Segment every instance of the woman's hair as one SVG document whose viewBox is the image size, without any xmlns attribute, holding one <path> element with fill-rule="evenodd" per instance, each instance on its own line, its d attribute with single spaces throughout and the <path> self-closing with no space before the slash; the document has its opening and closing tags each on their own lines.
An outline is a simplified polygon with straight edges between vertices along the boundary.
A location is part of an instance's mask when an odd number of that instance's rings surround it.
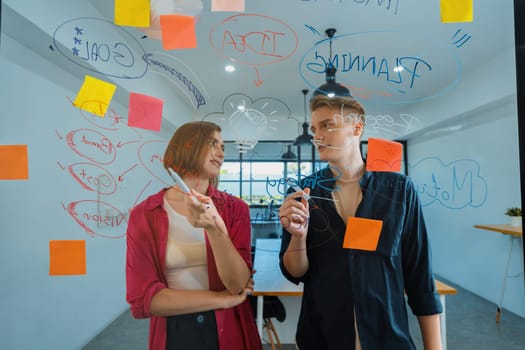
<svg viewBox="0 0 525 350">
<path fill-rule="evenodd" d="M 165 151 L 163 159 L 163 164 L 166 169 L 171 168 L 177 172 L 181 176 L 197 174 L 201 172 L 204 159 L 209 149 L 212 135 L 215 132 L 221 132 L 220 126 L 214 123 L 205 121 L 197 121 L 184 124 L 177 129 L 171 138 Z M 211 183 L 216 186 L 217 184 L 217 179 L 210 179 Z"/>
<path fill-rule="evenodd" d="M 324 107 L 334 108 L 341 109 L 342 106 L 344 109 L 353 110 L 358 113 L 358 120 L 362 122 L 364 128 L 365 120 L 365 114 L 364 107 L 356 100 L 350 96 L 341 96 L 329 97 L 323 94 L 319 94 L 310 99 L 310 108 L 311 112 L 312 112 L 319 108 Z"/>
</svg>

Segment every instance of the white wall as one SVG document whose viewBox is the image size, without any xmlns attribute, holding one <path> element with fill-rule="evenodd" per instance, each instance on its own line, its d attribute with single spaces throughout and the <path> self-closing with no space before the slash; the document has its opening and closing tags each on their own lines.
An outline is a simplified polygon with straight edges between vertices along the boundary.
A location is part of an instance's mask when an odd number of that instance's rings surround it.
<svg viewBox="0 0 525 350">
<path fill-rule="evenodd" d="M 55 75 L 80 88 L 82 82 L 45 62 L 7 37 L 1 36 L 2 56 L 0 60 L 0 104 L 2 108 L 0 123 L 0 145 L 28 144 L 29 180 L 0 181 L 0 220 L 1 224 L 0 243 L 0 307 L 3 315 L 0 319 L 0 349 L 78 349 L 103 329 L 128 307 L 125 300 L 125 239 L 126 219 L 114 227 L 98 226 L 92 221 L 83 219 L 83 214 L 97 215 L 97 200 L 110 204 L 127 216 L 128 210 L 135 203 L 164 186 L 161 180 L 151 175 L 141 163 L 139 148 L 149 141 L 168 138 L 165 134 L 126 127 L 127 109 L 114 102 L 110 106 L 116 114 L 124 119 L 112 130 L 105 129 L 111 122 L 107 114 L 104 120 L 87 114 L 72 106 L 68 98 L 74 99 L 78 91 L 66 89 L 18 65 L 22 62 L 46 71 L 46 75 Z M 85 188 L 69 173 L 69 166 L 78 163 L 93 163 L 67 145 L 67 134 L 80 129 L 95 130 L 113 143 L 116 157 L 113 162 L 95 167 L 83 164 L 89 175 L 97 175 L 97 169 L 103 169 L 113 176 L 117 185 L 114 193 L 97 196 L 97 192 Z M 49 276 L 49 240 L 86 240 L 87 275 Z M 69 204 L 77 201 L 93 201 L 79 208 L 78 213 L 88 229 L 84 229 L 66 209 Z M 167 141 L 149 144 L 148 155 L 162 154 Z M 115 216 L 107 207 L 102 206 L 102 215 Z M 83 148 L 84 154 L 96 155 L 96 149 Z M 156 165 L 151 165 L 152 173 L 157 171 Z M 6 60 L 6 55 L 16 60 Z"/>
<path fill-rule="evenodd" d="M 427 225 L 432 243 L 434 267 L 436 273 L 494 303 L 499 303 L 506 260 L 509 253 L 510 237 L 494 232 L 474 228 L 474 224 L 489 224 L 508 223 L 508 218 L 503 214 L 507 207 L 520 206 L 520 178 L 516 104 L 515 97 L 500 97 L 507 93 L 508 85 L 502 85 L 498 88 L 488 89 L 483 85 L 467 79 L 463 88 L 469 89 L 471 97 L 462 102 L 458 97 L 456 103 L 441 102 L 441 109 L 435 108 L 434 112 L 458 113 L 454 122 L 439 126 L 408 140 L 409 173 L 418 187 L 422 201 Z M 525 318 L 524 278 L 523 274 L 518 278 L 508 278 L 503 307 Z M 515 240 L 508 273 L 514 275 L 523 271 L 522 240 Z M 507 66 L 503 71 L 509 71 L 515 68 Z M 499 85 L 494 81 L 494 87 Z"/>
</svg>

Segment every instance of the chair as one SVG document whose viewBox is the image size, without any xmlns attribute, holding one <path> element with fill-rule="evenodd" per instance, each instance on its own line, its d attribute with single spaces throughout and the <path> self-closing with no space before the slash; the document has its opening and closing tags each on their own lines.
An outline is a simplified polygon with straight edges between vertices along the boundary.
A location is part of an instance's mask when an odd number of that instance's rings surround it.
<svg viewBox="0 0 525 350">
<path fill-rule="evenodd" d="M 283 322 L 286 318 L 286 310 L 281 300 L 276 296 L 263 296 L 263 329 L 266 331 L 272 350 L 276 350 L 275 343 L 276 342 L 279 350 L 282 350 L 282 346 L 276 330 L 271 319 L 276 318 L 279 322 Z M 254 317 L 257 315 L 257 297 L 249 295 L 248 298 L 249 298 Z M 255 256 L 256 247 L 252 245 L 251 249 L 252 257 L 252 264 Z M 275 342 L 273 341 L 275 336 Z"/>
<path fill-rule="evenodd" d="M 281 300 L 276 296 L 263 296 L 263 329 L 265 330 L 268 337 L 268 341 L 273 349 L 271 350 L 276 350 L 276 344 L 278 349 L 282 350 L 282 346 L 277 332 L 272 321 L 272 317 L 276 319 L 280 322 L 283 322 L 286 318 L 286 310 Z M 252 309 L 255 316 L 257 313 L 257 297 L 249 296 Z"/>
</svg>

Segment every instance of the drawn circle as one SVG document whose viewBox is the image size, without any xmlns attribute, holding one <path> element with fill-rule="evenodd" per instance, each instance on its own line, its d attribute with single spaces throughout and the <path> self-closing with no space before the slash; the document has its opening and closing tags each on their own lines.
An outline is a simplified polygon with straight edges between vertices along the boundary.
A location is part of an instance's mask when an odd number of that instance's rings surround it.
<svg viewBox="0 0 525 350">
<path fill-rule="evenodd" d="M 255 66 L 261 66 L 278 62 L 286 59 L 292 56 L 297 49 L 298 43 L 298 37 L 292 27 L 285 23 L 277 19 L 267 16 L 256 14 L 238 14 L 227 18 L 210 29 L 209 36 L 210 45 L 222 56 L 227 59 L 243 64 Z M 254 48 L 250 45 L 248 35 L 257 35 L 262 35 L 264 40 L 274 40 L 282 39 L 282 36 L 289 35 L 293 38 L 293 42 L 288 41 L 289 45 L 286 48 L 286 41 L 277 46 L 285 51 L 282 55 L 274 52 L 255 52 Z M 226 54 L 224 50 L 225 46 L 225 41 L 234 47 L 231 55 Z M 247 27 L 251 28 L 249 33 L 237 34 L 236 29 Z M 238 49 L 236 40 L 242 37 L 239 44 L 243 46 Z M 270 28 L 275 27 L 278 29 L 271 31 Z M 267 46 L 274 47 L 272 45 Z"/>
<path fill-rule="evenodd" d="M 356 48 L 361 47 L 359 40 L 368 41 L 373 41 L 375 36 L 381 36 L 378 40 L 385 42 L 399 42 L 394 40 L 389 40 L 388 36 L 395 35 L 404 35 L 414 41 L 418 40 L 425 43 L 428 50 L 433 49 L 431 53 L 425 52 L 421 57 L 427 57 L 431 54 L 441 55 L 442 60 L 434 58 L 433 63 L 439 62 L 441 68 L 447 69 L 452 66 L 456 68 L 454 72 L 455 76 L 448 81 L 442 82 L 440 86 L 427 95 L 416 95 L 420 90 L 415 89 L 408 91 L 402 91 L 397 81 L 388 79 L 381 84 L 377 82 L 379 74 L 372 74 L 363 67 L 366 63 L 367 67 L 375 66 L 378 72 L 383 73 L 381 65 L 386 58 L 379 57 L 373 66 L 368 61 L 358 65 L 349 57 L 338 57 L 345 55 L 344 48 L 340 48 L 341 54 L 335 53 L 333 57 L 338 73 L 338 83 L 344 85 L 344 81 L 359 81 L 355 75 L 347 75 L 352 73 L 369 74 L 360 81 L 372 83 L 376 82 L 380 89 L 387 91 L 378 91 L 378 87 L 373 85 L 369 87 L 350 86 L 351 93 L 357 98 L 357 91 L 368 90 L 378 94 L 375 101 L 370 98 L 365 98 L 369 104 L 374 102 L 378 103 L 395 105 L 413 103 L 425 101 L 438 97 L 448 92 L 458 84 L 461 78 L 461 63 L 458 55 L 453 49 L 442 44 L 438 44 L 428 47 L 428 39 L 412 33 L 405 33 L 398 31 L 374 31 L 350 33 L 333 37 L 332 41 L 339 41 L 350 38 L 354 40 L 349 46 Z M 326 60 L 318 52 L 328 52 L 328 48 L 323 47 L 330 45 L 330 38 L 318 42 L 305 53 L 299 62 L 299 73 L 304 82 L 315 91 L 319 83 L 325 79 Z M 429 69 L 435 74 L 432 78 L 444 77 L 445 71 L 436 70 L 435 66 Z M 398 57 L 399 61 L 411 59 L 419 59 L 420 57 L 404 56 Z M 361 59 L 365 61 L 374 55 L 368 56 L 362 55 Z M 410 84 L 414 83 L 414 79 L 419 78 L 414 70 L 414 76 Z M 410 39 L 402 41 L 410 44 Z M 394 63 L 403 65 L 402 61 Z M 337 63 L 344 66 L 337 67 Z M 410 72 L 409 68 L 403 71 Z M 406 78 L 405 82 L 411 80 Z M 381 79 L 385 78 L 381 74 Z M 355 55 L 359 58 L 359 54 Z M 390 62 L 391 66 L 394 62 Z"/>
</svg>

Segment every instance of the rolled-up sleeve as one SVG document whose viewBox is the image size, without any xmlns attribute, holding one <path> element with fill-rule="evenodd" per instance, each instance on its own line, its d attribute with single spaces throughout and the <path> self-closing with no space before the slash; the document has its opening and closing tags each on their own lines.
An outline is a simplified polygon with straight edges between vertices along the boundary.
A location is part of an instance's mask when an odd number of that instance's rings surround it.
<svg viewBox="0 0 525 350">
<path fill-rule="evenodd" d="M 403 253 L 403 269 L 405 290 L 407 295 L 407 301 L 411 308 L 413 313 L 417 316 L 438 314 L 442 312 L 442 306 L 435 285 L 431 261 L 431 252 L 430 245 L 422 210 L 417 193 L 411 181 L 407 181 L 406 188 L 407 197 L 406 201 L 407 209 L 404 226 L 402 249 Z"/>
</svg>

